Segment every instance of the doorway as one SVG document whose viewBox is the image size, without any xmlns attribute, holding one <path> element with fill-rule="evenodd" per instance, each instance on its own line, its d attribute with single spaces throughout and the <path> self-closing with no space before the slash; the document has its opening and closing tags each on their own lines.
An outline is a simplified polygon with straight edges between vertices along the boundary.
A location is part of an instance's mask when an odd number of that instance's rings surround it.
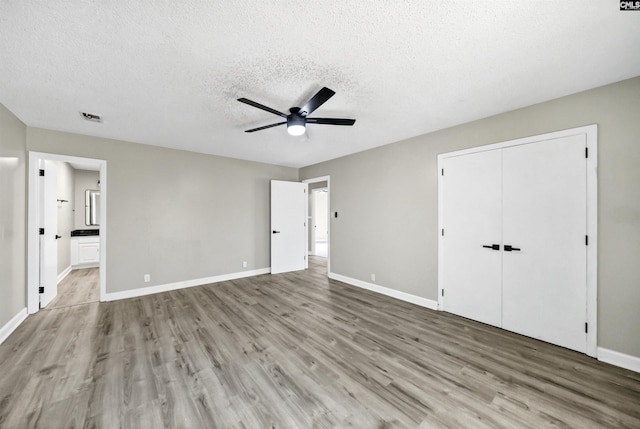
<svg viewBox="0 0 640 429">
<path fill-rule="evenodd" d="M 308 184 L 309 188 L 309 212 L 307 226 L 308 224 L 308 252 L 310 258 L 314 258 L 326 263 L 326 271 L 330 273 L 330 175 L 314 178 L 301 181 Z"/>
<path fill-rule="evenodd" d="M 60 303 L 60 299 L 56 300 L 58 285 L 72 282 L 77 283 L 78 273 L 70 273 L 76 268 L 92 269 L 92 276 L 99 285 L 98 292 L 93 294 L 99 296 L 100 301 L 104 300 L 106 288 L 106 230 L 107 186 L 106 164 L 105 160 L 36 152 L 29 152 L 28 189 L 27 278 L 27 309 L 30 314 L 37 312 L 41 306 L 45 307 L 52 302 Z M 92 247 L 99 250 L 92 264 L 74 264 L 70 262 L 73 253 L 70 249 L 72 238 L 68 232 L 59 234 L 60 225 L 54 226 L 49 222 L 49 231 L 44 230 L 44 236 L 51 235 L 54 241 L 53 249 L 60 247 L 55 245 L 58 240 L 67 241 L 61 262 L 57 262 L 57 250 L 52 251 L 52 246 L 44 246 L 41 231 L 46 214 L 44 200 L 52 200 L 51 189 L 46 196 L 42 173 L 46 175 L 46 168 L 56 165 L 70 170 L 92 172 L 95 179 L 90 187 L 99 189 L 100 203 L 95 208 L 94 216 L 100 220 L 99 225 L 87 225 L 87 234 L 91 233 L 91 238 L 84 240 L 93 241 Z M 57 213 L 66 213 L 65 217 L 81 217 L 84 223 L 85 204 L 84 197 L 80 198 L 75 195 L 60 195 L 59 190 L 54 202 Z M 46 280 L 41 265 L 41 261 L 45 262 L 44 266 L 52 264 L 56 267 Z M 60 168 L 49 168 L 52 176 L 64 178 L 60 173 Z M 81 230 L 76 222 L 74 230 Z M 44 298 L 41 286 L 47 294 Z"/>
</svg>

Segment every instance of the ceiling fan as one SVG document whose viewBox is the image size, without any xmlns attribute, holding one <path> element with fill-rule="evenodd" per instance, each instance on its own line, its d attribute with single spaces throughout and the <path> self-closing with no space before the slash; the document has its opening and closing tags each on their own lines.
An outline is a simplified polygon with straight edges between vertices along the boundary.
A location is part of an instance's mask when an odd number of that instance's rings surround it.
<svg viewBox="0 0 640 429">
<path fill-rule="evenodd" d="M 281 125 L 286 124 L 288 133 L 294 136 L 299 136 L 305 133 L 306 129 L 306 124 L 321 124 L 351 126 L 355 123 L 355 119 L 323 118 L 308 118 L 309 115 L 333 96 L 336 92 L 326 87 L 324 87 L 314 95 L 302 108 L 298 107 L 291 107 L 288 115 L 251 100 L 244 98 L 239 98 L 238 101 L 280 116 L 287 119 L 285 121 L 247 130 L 245 132 L 249 133 L 262 130 Z"/>
</svg>

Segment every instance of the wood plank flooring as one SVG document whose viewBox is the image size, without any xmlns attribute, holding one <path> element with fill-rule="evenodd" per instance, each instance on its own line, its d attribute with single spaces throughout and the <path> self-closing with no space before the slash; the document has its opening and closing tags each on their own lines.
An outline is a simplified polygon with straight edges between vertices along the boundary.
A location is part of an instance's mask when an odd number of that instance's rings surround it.
<svg viewBox="0 0 640 429">
<path fill-rule="evenodd" d="M 248 278 L 109 303 L 93 302 L 42 311 L 28 318 L 0 347 L 0 427 L 7 428 L 444 428 L 640 428 L 640 374 L 614 367 L 577 353 L 445 313 L 432 311 L 327 279 L 322 258 L 313 258 L 309 271 Z"/>
<path fill-rule="evenodd" d="M 50 309 L 59 308 L 99 301 L 99 268 L 85 268 L 74 270 L 70 273 L 62 280 L 58 286 L 58 295 L 49 304 L 46 309 Z"/>
</svg>

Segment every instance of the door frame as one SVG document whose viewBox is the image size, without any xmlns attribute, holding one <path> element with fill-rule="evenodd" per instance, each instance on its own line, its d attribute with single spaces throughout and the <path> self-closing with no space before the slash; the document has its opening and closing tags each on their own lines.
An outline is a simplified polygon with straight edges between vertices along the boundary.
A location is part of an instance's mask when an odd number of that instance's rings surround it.
<svg viewBox="0 0 640 429">
<path fill-rule="evenodd" d="M 59 161 L 80 164 L 99 171 L 101 195 L 99 236 L 100 248 L 99 274 L 100 292 L 100 301 L 105 301 L 106 289 L 106 256 L 107 242 L 106 238 L 107 226 L 107 161 L 97 159 L 30 151 L 28 159 L 28 198 L 27 223 L 27 310 L 30 315 L 39 311 L 39 247 L 38 220 L 41 209 L 39 199 L 38 179 L 39 175 L 39 165 L 41 160 Z"/>
<path fill-rule="evenodd" d="M 327 197 L 327 212 L 328 216 L 327 229 L 327 273 L 331 273 L 331 221 L 331 194 L 330 177 L 328 174 L 327 176 L 323 176 L 302 180 L 302 182 L 308 184 L 322 182 L 326 181 L 327 183 L 326 189 L 328 194 Z M 309 191 L 309 196 L 311 193 Z"/>
<path fill-rule="evenodd" d="M 588 150 L 586 178 L 587 204 L 587 225 L 588 243 L 586 247 L 587 271 L 586 313 L 588 326 L 586 350 L 586 354 L 593 357 L 597 357 L 597 249 L 598 245 L 597 222 L 597 175 L 598 153 L 597 137 L 598 129 L 597 124 L 585 126 L 532 136 L 440 154 L 437 156 L 438 196 L 438 309 L 442 311 L 444 303 L 443 290 L 444 290 L 443 265 L 444 244 L 443 237 L 444 228 L 442 167 L 445 159 L 463 155 L 499 149 L 581 134 L 586 135 L 586 143 Z"/>
</svg>

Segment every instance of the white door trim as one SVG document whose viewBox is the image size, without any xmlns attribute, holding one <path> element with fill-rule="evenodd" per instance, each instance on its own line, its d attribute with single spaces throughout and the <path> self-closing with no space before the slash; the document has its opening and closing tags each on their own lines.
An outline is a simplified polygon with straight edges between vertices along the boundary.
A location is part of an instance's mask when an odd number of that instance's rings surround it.
<svg viewBox="0 0 640 429">
<path fill-rule="evenodd" d="M 104 301 L 106 293 L 106 248 L 107 218 L 106 214 L 107 200 L 107 161 L 103 160 L 47 153 L 29 151 L 28 180 L 28 203 L 27 226 L 27 310 L 30 315 L 39 311 L 39 259 L 38 214 L 41 209 L 38 200 L 38 172 L 40 160 L 48 160 L 75 163 L 85 165 L 99 171 L 101 195 L 99 236 L 100 240 L 100 271 L 99 275 L 100 289 L 100 301 Z"/>
<path fill-rule="evenodd" d="M 438 309 L 442 310 L 444 301 L 443 296 L 443 223 L 443 192 L 442 171 L 443 161 L 447 158 L 485 151 L 494 150 L 580 134 L 584 134 L 586 138 L 588 151 L 587 166 L 587 232 L 588 236 L 587 257 L 587 319 L 588 325 L 586 354 L 593 357 L 597 357 L 597 226 L 597 169 L 598 157 L 597 134 L 597 123 L 586 126 L 496 143 L 437 155 L 438 194 Z"/>
<path fill-rule="evenodd" d="M 327 210 L 329 217 L 327 224 L 327 273 L 331 273 L 331 208 L 331 196 L 330 177 L 329 175 L 323 176 L 302 180 L 302 182 L 307 184 L 314 183 L 322 182 L 327 181 L 327 186 L 326 186 L 328 194 L 327 203 Z"/>
</svg>

